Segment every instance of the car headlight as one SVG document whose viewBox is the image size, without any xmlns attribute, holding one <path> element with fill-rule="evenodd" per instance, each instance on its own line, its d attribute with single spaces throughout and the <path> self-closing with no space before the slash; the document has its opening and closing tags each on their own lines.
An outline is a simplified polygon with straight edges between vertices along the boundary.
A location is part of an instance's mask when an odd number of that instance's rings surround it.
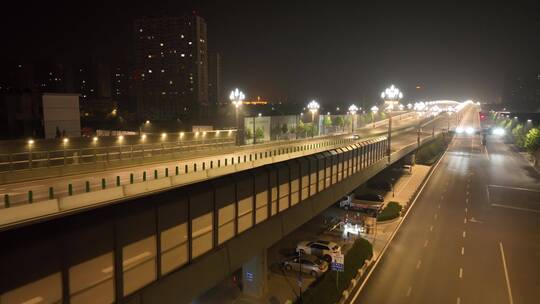
<svg viewBox="0 0 540 304">
<path fill-rule="evenodd" d="M 501 136 L 505 135 L 505 131 L 504 129 L 499 127 L 500 128 L 497 128 L 493 129 L 492 134 L 496 135 Z"/>
<path fill-rule="evenodd" d="M 457 127 L 456 129 L 456 133 L 460 134 L 464 132 L 464 129 L 461 127 Z"/>
<path fill-rule="evenodd" d="M 470 135 L 473 134 L 474 134 L 475 130 L 471 127 L 467 127 L 465 131 L 466 131 L 466 133 Z"/>
</svg>

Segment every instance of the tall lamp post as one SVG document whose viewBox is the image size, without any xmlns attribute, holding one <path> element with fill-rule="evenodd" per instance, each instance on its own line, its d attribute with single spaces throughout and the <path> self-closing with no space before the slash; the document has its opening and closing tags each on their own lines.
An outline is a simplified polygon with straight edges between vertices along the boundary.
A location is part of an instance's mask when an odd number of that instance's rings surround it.
<svg viewBox="0 0 540 304">
<path fill-rule="evenodd" d="M 240 127 L 239 120 L 239 108 L 242 104 L 245 97 L 244 93 L 237 88 L 231 92 L 229 96 L 229 97 L 232 103 L 235 107 L 235 118 L 237 130 L 236 139 L 236 144 L 239 145 L 241 144 L 241 139 L 240 134 L 242 131 Z"/>
<path fill-rule="evenodd" d="M 349 108 L 349 112 L 352 116 L 351 123 L 351 133 L 354 133 L 354 123 L 356 114 L 358 110 L 358 107 L 356 105 L 352 104 Z"/>
<path fill-rule="evenodd" d="M 374 129 L 375 127 L 374 115 L 377 114 L 377 113 L 379 109 L 377 106 L 373 106 L 371 109 L 371 115 L 373 127 Z"/>
<path fill-rule="evenodd" d="M 388 120 L 389 118 L 388 125 L 388 141 L 387 150 L 388 160 L 390 163 L 391 149 L 391 139 L 392 117 L 392 111 L 395 105 L 399 106 L 399 102 L 403 97 L 403 93 L 397 88 L 393 85 L 392 85 L 381 93 L 381 97 L 384 101 L 389 115 Z"/>
<path fill-rule="evenodd" d="M 307 105 L 307 109 L 311 112 L 312 120 L 312 137 L 314 136 L 315 130 L 315 115 L 319 109 L 320 107 L 319 103 L 314 100 L 313 100 Z"/>
</svg>

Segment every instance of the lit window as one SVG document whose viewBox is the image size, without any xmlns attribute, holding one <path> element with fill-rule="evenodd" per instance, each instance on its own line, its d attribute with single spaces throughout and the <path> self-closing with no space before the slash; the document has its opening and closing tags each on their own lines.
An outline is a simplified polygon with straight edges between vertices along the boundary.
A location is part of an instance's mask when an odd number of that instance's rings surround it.
<svg viewBox="0 0 540 304">
<path fill-rule="evenodd" d="M 152 58 L 152 55 L 150 54 L 148 54 L 148 58 Z"/>
<path fill-rule="evenodd" d="M 140 30 L 139 28 L 139 32 L 143 32 L 143 31 L 142 27 Z"/>
<path fill-rule="evenodd" d="M 164 73 L 166 71 L 163 69 L 161 69 L 161 72 Z"/>
<path fill-rule="evenodd" d="M 160 43 L 160 46 L 163 47 L 165 45 L 162 43 Z"/>
<path fill-rule="evenodd" d="M 170 82 L 169 80 L 169 84 L 172 85 L 173 83 L 172 79 Z"/>
<path fill-rule="evenodd" d="M 182 34 L 180 36 L 182 40 L 184 37 L 184 35 Z"/>
<path fill-rule="evenodd" d="M 192 42 L 190 41 L 187 43 L 190 45 L 192 45 Z"/>
<path fill-rule="evenodd" d="M 185 53 L 184 55 L 183 53 L 179 56 L 184 57 L 185 57 Z"/>
<path fill-rule="evenodd" d="M 152 73 L 152 70 L 150 69 L 147 71 L 150 73 Z"/>
</svg>

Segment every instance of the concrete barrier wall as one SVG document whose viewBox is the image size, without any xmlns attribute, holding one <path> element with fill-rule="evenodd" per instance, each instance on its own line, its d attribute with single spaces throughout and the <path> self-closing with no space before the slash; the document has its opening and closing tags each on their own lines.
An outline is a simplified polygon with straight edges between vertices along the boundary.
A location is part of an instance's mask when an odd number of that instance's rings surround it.
<svg viewBox="0 0 540 304">
<path fill-rule="evenodd" d="M 191 173 L 179 175 L 171 177 L 172 186 L 173 185 L 179 185 L 191 183 L 198 181 L 200 181 L 208 178 L 209 177 L 208 172 L 216 169 L 211 169 L 213 170 L 192 172 Z M 234 166 L 231 166 L 232 169 L 234 169 Z M 231 173 L 234 172 L 233 170 Z"/>
<path fill-rule="evenodd" d="M 224 167 L 219 167 L 211 169 L 207 171 L 207 176 L 210 178 L 216 177 L 218 176 L 230 174 L 235 172 L 235 166 L 226 166 Z M 181 179 L 178 180 L 182 180 L 180 177 L 181 176 L 176 176 L 173 178 L 173 184 L 177 184 L 174 180 L 174 179 L 179 178 Z"/>
<path fill-rule="evenodd" d="M 83 207 L 122 198 L 124 197 L 124 191 L 123 187 L 116 187 L 107 189 L 85 193 L 61 198 L 58 201 L 59 210 L 61 211 Z M 43 204 L 41 202 L 35 205 Z"/>
<path fill-rule="evenodd" d="M 54 199 L 40 202 L 35 204 L 27 204 L 19 206 L 15 206 L 8 208 L 2 209 L 0 213 L 0 225 L 10 224 L 29 219 L 52 214 L 59 212 L 58 200 Z"/>
<path fill-rule="evenodd" d="M 144 182 L 136 183 L 123 186 L 125 196 L 130 196 L 135 195 L 142 194 L 146 192 L 154 191 L 170 187 L 172 185 L 171 178 L 163 178 L 159 179 L 151 180 Z M 185 176 L 189 174 L 183 175 Z"/>
</svg>

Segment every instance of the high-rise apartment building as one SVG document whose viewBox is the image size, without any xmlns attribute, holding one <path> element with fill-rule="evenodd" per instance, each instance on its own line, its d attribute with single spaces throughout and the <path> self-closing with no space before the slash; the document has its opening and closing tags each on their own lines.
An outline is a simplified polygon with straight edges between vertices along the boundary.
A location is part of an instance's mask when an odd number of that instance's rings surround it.
<svg viewBox="0 0 540 304">
<path fill-rule="evenodd" d="M 206 24 L 203 18 L 196 15 L 190 15 L 179 17 L 147 17 L 136 20 L 134 24 L 135 44 L 135 84 L 138 120 L 155 120 L 164 121 L 171 120 L 194 121 L 207 111 L 208 105 L 208 68 Z"/>
</svg>

